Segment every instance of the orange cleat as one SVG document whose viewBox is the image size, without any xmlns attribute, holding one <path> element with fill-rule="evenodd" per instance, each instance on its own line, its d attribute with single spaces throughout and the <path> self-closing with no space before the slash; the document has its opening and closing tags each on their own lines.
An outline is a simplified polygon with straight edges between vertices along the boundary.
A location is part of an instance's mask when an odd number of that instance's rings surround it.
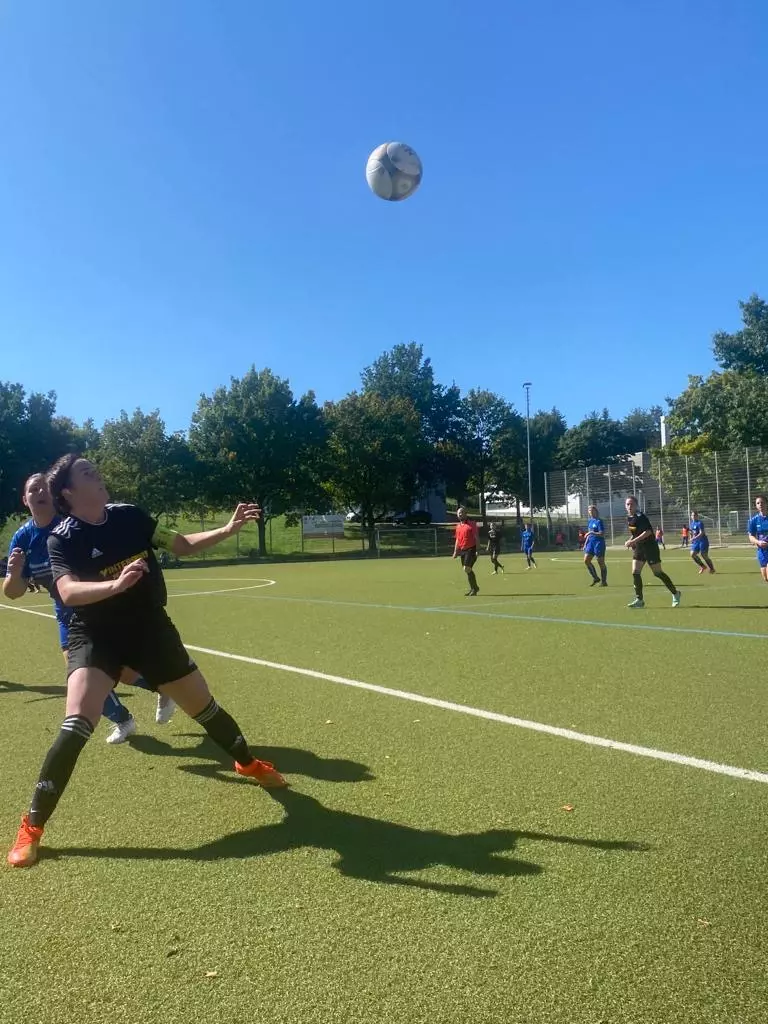
<svg viewBox="0 0 768 1024">
<path fill-rule="evenodd" d="M 28 816 L 24 815 L 16 839 L 7 856 L 8 863 L 14 867 L 29 867 L 35 864 L 38 858 L 38 847 L 43 834 L 43 828 L 30 825 Z"/>
<path fill-rule="evenodd" d="M 270 762 L 265 761 L 254 758 L 252 762 L 245 767 L 235 761 L 235 769 L 238 774 L 253 778 L 261 785 L 266 788 L 275 788 L 284 787 L 288 785 L 287 781 L 274 767 Z"/>
</svg>

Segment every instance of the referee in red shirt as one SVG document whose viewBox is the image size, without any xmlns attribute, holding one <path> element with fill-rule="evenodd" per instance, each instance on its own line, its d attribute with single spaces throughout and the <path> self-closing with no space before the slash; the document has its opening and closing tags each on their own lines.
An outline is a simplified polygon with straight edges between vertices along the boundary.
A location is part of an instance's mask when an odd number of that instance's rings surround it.
<svg viewBox="0 0 768 1024">
<path fill-rule="evenodd" d="M 461 506 L 457 510 L 458 523 L 455 530 L 455 544 L 453 558 L 460 557 L 470 588 L 465 596 L 475 596 L 479 593 L 479 589 L 473 567 L 477 559 L 477 550 L 478 536 L 476 524 L 469 520 L 466 510 Z"/>
</svg>

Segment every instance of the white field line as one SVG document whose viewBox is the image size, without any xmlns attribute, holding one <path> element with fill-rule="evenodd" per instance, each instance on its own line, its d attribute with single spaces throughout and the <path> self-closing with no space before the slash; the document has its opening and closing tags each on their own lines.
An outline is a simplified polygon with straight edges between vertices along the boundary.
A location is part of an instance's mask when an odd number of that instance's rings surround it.
<svg viewBox="0 0 768 1024">
<path fill-rule="evenodd" d="M 661 632 L 696 635 L 768 640 L 768 633 L 758 633 L 709 629 L 697 627 L 669 626 L 645 624 L 636 621 L 623 623 L 592 620 L 573 619 L 564 617 L 545 616 L 486 611 L 463 608 L 440 606 L 416 606 L 366 602 L 340 601 L 331 599 L 303 598 L 286 596 L 254 595 L 255 600 L 274 602 L 285 602 L 355 608 L 431 614 L 440 614 L 523 622 L 576 626 L 598 627 L 608 629 Z M 642 612 L 632 611 L 631 615 L 642 616 Z M 670 608 L 670 614 L 678 614 Z"/>
<path fill-rule="evenodd" d="M 386 687 L 299 667 L 188 644 L 188 649 L 194 652 L 303 676 L 437 708 L 545 734 L 592 746 L 601 747 L 744 780 L 768 784 L 768 773 L 760 772 L 680 754 L 590 735 L 572 730 L 519 718 L 397 689 Z M 48 618 L 54 618 L 52 614 L 0 605 L 7 610 L 25 612 Z"/>
</svg>

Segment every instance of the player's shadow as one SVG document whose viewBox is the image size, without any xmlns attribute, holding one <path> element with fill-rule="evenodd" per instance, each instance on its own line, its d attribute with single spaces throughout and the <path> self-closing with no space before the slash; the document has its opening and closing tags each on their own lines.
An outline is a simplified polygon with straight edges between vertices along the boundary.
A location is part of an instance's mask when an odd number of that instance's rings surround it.
<svg viewBox="0 0 768 1024">
<path fill-rule="evenodd" d="M 37 694 L 41 695 L 40 699 L 64 698 L 67 691 L 66 685 L 26 684 L 13 681 L 4 680 L 0 680 L 0 696 L 4 693 L 24 693 Z"/>
<path fill-rule="evenodd" d="M 253 751 L 260 759 L 270 761 L 282 772 L 292 775 L 303 775 L 323 781 L 338 782 L 361 782 L 374 780 L 374 776 L 366 765 L 345 758 L 321 757 L 311 751 L 298 748 L 254 744 Z M 202 764 L 180 765 L 180 770 L 197 776 L 234 784 L 253 785 L 252 781 L 232 773 L 232 762 L 208 736 L 195 733 L 181 734 L 182 738 L 192 738 L 198 741 L 194 746 L 178 748 L 153 736 L 133 735 L 129 741 L 133 748 L 147 754 L 158 756 L 187 757 L 209 762 Z"/>
<path fill-rule="evenodd" d="M 402 875 L 435 867 L 443 867 L 479 876 L 506 877 L 539 875 L 544 869 L 539 864 L 509 856 L 520 839 L 575 846 L 604 851 L 640 852 L 648 847 L 631 842 L 592 840 L 544 833 L 498 829 L 454 835 L 434 830 L 426 830 L 328 808 L 312 797 L 290 789 L 269 791 L 269 795 L 282 805 L 286 815 L 281 822 L 229 834 L 209 843 L 188 849 L 167 846 L 141 847 L 68 848 L 53 852 L 62 856 L 199 861 L 205 862 L 233 859 L 246 859 L 308 848 L 331 851 L 337 855 L 332 865 L 343 876 L 373 883 L 402 886 L 469 897 L 494 897 L 499 889 L 483 886 L 432 881 Z"/>
</svg>

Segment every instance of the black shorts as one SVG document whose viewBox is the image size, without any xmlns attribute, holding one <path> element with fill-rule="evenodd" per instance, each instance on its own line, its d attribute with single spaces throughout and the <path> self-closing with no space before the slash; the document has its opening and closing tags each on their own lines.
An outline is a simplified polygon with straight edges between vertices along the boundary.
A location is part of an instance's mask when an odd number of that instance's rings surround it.
<svg viewBox="0 0 768 1024">
<path fill-rule="evenodd" d="M 462 566 L 466 568 L 471 568 L 477 560 L 477 550 L 475 546 L 473 548 L 461 550 L 459 554 Z"/>
<path fill-rule="evenodd" d="M 498 556 L 501 552 L 501 546 L 500 542 L 491 542 L 489 549 L 489 554 L 493 556 Z"/>
<path fill-rule="evenodd" d="M 655 540 L 651 541 L 650 540 L 642 543 L 633 549 L 633 560 L 642 561 L 652 566 L 661 563 L 661 556 L 659 546 Z"/>
<path fill-rule="evenodd" d="M 195 670 L 196 666 L 185 649 L 177 630 L 164 610 L 160 609 L 138 621 L 126 620 L 119 630 L 86 630 L 76 624 L 70 629 L 67 654 L 67 676 L 80 668 L 99 668 L 117 683 L 123 667 L 128 667 L 139 673 L 153 691 L 165 683 L 175 682 Z"/>
</svg>

